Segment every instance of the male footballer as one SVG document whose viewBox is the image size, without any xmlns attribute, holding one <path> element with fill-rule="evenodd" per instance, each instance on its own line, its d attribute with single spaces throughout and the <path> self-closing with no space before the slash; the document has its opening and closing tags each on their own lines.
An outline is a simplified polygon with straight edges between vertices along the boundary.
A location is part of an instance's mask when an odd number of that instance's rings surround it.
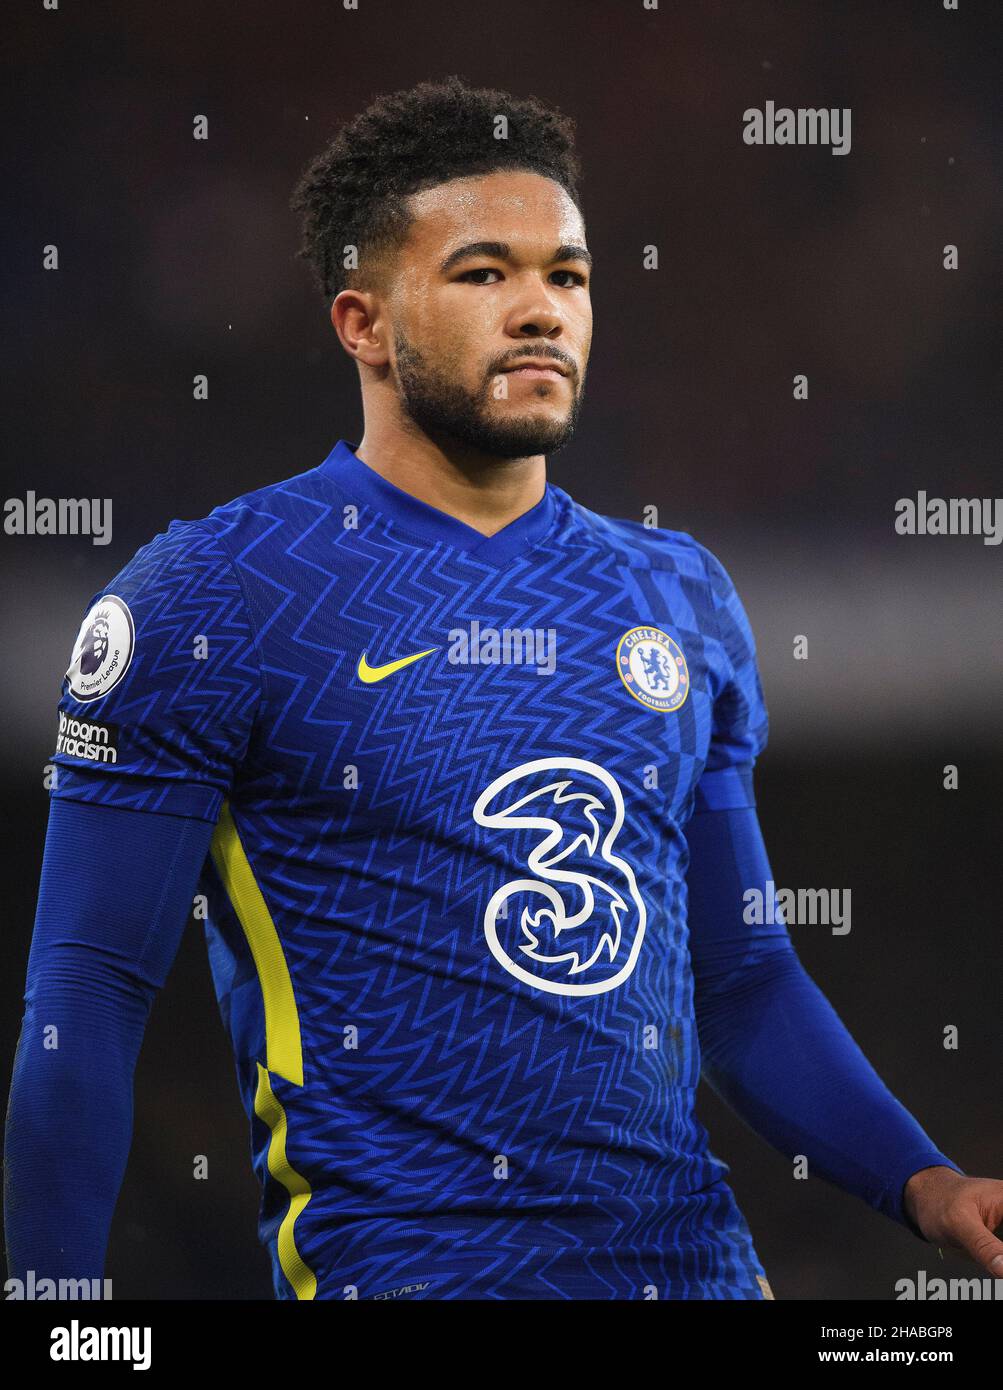
<svg viewBox="0 0 1003 1390">
<path fill-rule="evenodd" d="M 455 78 L 381 98 L 347 124 L 304 174 L 293 199 L 339 341 L 358 367 L 365 431 L 315 465 L 157 535 L 90 602 L 63 683 L 50 814 L 6 1135 L 6 1218 L 12 1276 L 103 1278 L 108 1235 L 131 1140 L 133 1071 L 152 1000 L 168 974 L 196 896 L 204 894 L 214 987 L 232 1043 L 262 1196 L 260 1226 L 278 1299 L 761 1299 L 773 1297 L 746 1223 L 693 1109 L 700 1074 L 778 1151 L 931 1242 L 963 1248 L 991 1275 L 1003 1276 L 1003 1181 L 965 1176 L 888 1091 L 797 958 L 783 920 L 750 926 L 743 894 L 773 882 L 754 803 L 753 766 L 768 725 L 749 622 L 723 565 L 688 534 L 596 515 L 546 480 L 545 457 L 568 442 L 579 414 L 592 331 L 590 271 L 571 122 L 539 101 L 470 88 Z"/>
</svg>

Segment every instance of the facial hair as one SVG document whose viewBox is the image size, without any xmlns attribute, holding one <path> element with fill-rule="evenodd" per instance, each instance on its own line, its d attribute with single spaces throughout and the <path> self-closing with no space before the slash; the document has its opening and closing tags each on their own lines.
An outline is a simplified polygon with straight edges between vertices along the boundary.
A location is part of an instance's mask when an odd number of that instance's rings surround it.
<svg viewBox="0 0 1003 1390">
<path fill-rule="evenodd" d="M 470 391 L 455 377 L 430 364 L 417 348 L 398 329 L 395 333 L 396 369 L 402 408 L 420 429 L 434 439 L 445 436 L 487 455 L 502 458 L 520 458 L 556 452 L 570 440 L 576 427 L 581 406 L 581 391 L 572 377 L 572 402 L 567 416 L 562 420 L 525 417 L 493 418 L 489 413 L 492 389 L 497 373 L 487 378 L 480 390 Z"/>
</svg>

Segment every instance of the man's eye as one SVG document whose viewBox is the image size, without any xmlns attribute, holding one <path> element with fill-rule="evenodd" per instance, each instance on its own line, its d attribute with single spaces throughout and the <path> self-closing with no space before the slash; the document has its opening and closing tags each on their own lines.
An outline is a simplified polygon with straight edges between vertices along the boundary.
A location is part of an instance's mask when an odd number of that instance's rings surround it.
<svg viewBox="0 0 1003 1390">
<path fill-rule="evenodd" d="M 463 274 L 458 278 L 462 281 L 468 281 L 475 284 L 483 285 L 498 282 L 495 280 L 490 280 L 476 277 L 494 276 L 500 278 L 500 272 L 492 268 L 485 267 L 472 270 Z"/>
<path fill-rule="evenodd" d="M 582 274 L 568 270 L 560 270 L 552 273 L 551 280 L 557 277 L 568 277 L 571 283 L 559 284 L 560 288 L 570 288 L 576 286 L 582 286 L 586 283 L 585 278 Z"/>
</svg>

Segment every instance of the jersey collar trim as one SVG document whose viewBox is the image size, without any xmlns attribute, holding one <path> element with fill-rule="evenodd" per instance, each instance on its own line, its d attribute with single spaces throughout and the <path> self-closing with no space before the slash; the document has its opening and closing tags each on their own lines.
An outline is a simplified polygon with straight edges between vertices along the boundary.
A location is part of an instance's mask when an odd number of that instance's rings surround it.
<svg viewBox="0 0 1003 1390">
<path fill-rule="evenodd" d="M 541 501 L 492 536 L 486 536 L 457 518 L 430 505 L 390 483 L 356 455 L 357 445 L 340 439 L 320 466 L 320 470 L 339 486 L 340 490 L 353 501 L 367 506 L 396 523 L 405 531 L 431 542 L 441 542 L 493 563 L 508 560 L 534 545 L 552 527 L 557 511 L 555 489 L 548 483 Z"/>
</svg>

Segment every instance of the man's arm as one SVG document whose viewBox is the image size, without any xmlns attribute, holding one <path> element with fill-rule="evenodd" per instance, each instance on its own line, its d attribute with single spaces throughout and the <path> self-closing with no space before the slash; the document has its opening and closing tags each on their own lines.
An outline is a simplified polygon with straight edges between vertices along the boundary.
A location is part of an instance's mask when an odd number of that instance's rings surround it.
<svg viewBox="0 0 1003 1390">
<path fill-rule="evenodd" d="M 133 1072 L 151 1002 L 173 963 L 219 812 L 246 757 L 264 696 L 264 680 L 253 628 L 228 537 L 235 520 L 215 516 L 196 522 L 176 521 L 141 549 L 88 604 L 62 685 L 49 826 L 6 1133 L 5 1197 L 11 1270 L 19 1278 L 31 1267 L 38 1277 L 99 1277 L 131 1137 Z"/>
<path fill-rule="evenodd" d="M 688 877 L 690 941 L 695 981 L 695 1006 L 705 1075 L 713 1087 L 751 1127 L 787 1156 L 805 1154 L 811 1171 L 861 1198 L 921 1236 L 964 1247 L 989 1271 L 991 1259 L 1003 1255 L 1003 1244 L 992 1235 L 994 1213 L 1003 1217 L 1003 1183 L 959 1176 L 962 1170 L 943 1154 L 886 1087 L 798 959 L 783 921 L 755 926 L 744 921 L 744 892 L 752 887 L 764 892 L 772 876 L 754 805 L 711 810 L 705 798 L 686 828 L 691 857 Z"/>
<path fill-rule="evenodd" d="M 1003 1181 L 962 1176 L 882 1083 L 825 998 L 800 965 L 782 921 L 757 928 L 743 921 L 743 894 L 748 887 L 764 892 L 772 877 L 754 807 L 752 768 L 766 745 L 769 725 L 750 622 L 728 573 L 713 553 L 694 542 L 708 586 L 704 608 L 717 642 L 707 642 L 708 686 L 714 702 L 710 745 L 704 771 L 695 792 L 695 812 L 685 830 L 692 855 L 688 880 L 697 1019 L 707 1079 L 746 1121 L 785 1154 L 804 1153 L 813 1171 L 864 1199 L 928 1240 L 963 1248 L 992 1275 L 1003 1277 L 1003 1244 L 993 1233 L 1003 1220 Z"/>
<path fill-rule="evenodd" d="M 4 1195 L 9 1275 L 23 1280 L 31 1269 L 37 1278 L 103 1278 L 108 1236 L 131 1142 L 134 1068 L 152 1001 L 174 961 L 214 828 L 209 821 L 56 798 L 51 804 L 25 995 L 26 1006 L 15 1064 L 6 1125 Z"/>
</svg>

